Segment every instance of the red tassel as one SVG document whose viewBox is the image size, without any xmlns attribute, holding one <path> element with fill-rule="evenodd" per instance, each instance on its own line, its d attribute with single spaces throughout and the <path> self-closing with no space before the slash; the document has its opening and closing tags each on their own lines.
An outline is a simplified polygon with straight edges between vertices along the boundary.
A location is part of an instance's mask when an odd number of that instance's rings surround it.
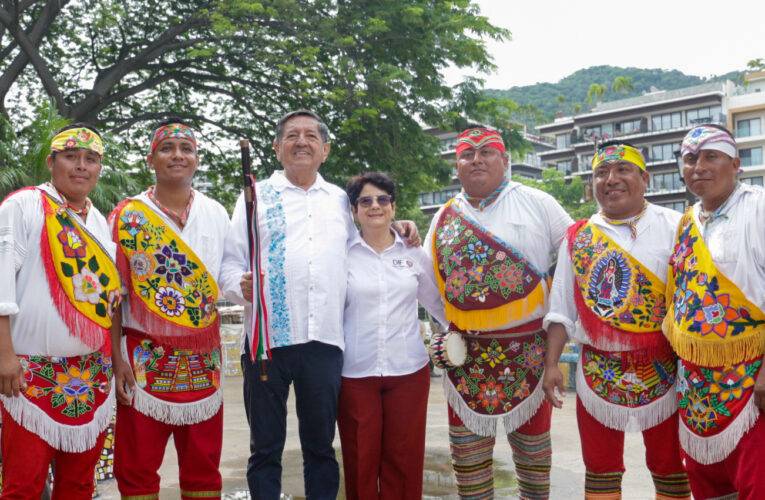
<svg viewBox="0 0 765 500">
<path fill-rule="evenodd" d="M 87 317 L 77 309 L 66 294 L 59 280 L 55 269 L 47 231 L 47 217 L 53 210 L 45 195 L 41 193 L 43 208 L 46 219 L 41 232 L 40 244 L 43 263 L 46 277 L 49 287 L 51 298 L 62 320 L 66 324 L 71 336 L 76 338 L 92 349 L 102 351 L 106 356 L 111 356 L 110 332 Z"/>
</svg>

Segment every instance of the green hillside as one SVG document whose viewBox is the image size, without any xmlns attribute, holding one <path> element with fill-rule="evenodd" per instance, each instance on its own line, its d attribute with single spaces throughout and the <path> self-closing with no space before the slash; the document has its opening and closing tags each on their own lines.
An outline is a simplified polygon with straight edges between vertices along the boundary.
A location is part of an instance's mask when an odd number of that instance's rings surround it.
<svg viewBox="0 0 765 500">
<path fill-rule="evenodd" d="M 625 68 L 609 66 L 595 66 L 577 71 L 556 83 L 539 83 L 532 85 L 513 87 L 507 90 L 495 89 L 487 89 L 486 93 L 491 96 L 509 98 L 522 105 L 532 105 L 541 111 L 549 121 L 559 112 L 567 115 L 576 113 L 577 104 L 583 112 L 591 107 L 587 102 L 587 93 L 591 84 L 596 83 L 603 84 L 608 89 L 601 99 L 605 102 L 643 94 L 653 87 L 662 90 L 669 90 L 696 85 L 710 81 L 729 79 L 739 81 L 741 77 L 741 72 L 734 72 L 710 78 L 688 75 L 676 70 Z M 620 76 L 631 78 L 633 89 L 628 92 L 615 92 L 611 90 L 611 85 L 615 78 Z M 561 103 L 559 96 L 565 99 Z"/>
</svg>

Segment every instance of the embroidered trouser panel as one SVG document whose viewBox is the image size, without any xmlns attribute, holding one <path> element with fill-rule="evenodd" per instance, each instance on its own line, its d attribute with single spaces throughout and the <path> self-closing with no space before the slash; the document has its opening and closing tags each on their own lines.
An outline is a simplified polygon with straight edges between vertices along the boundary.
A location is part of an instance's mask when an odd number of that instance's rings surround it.
<svg viewBox="0 0 765 500">
<path fill-rule="evenodd" d="M 3 408 L 2 413 L 2 446 L 3 480 L 0 500 L 39 500 L 43 491 L 51 462 L 55 462 L 54 485 L 51 500 L 91 500 L 94 488 L 94 470 L 100 454 L 105 433 L 101 434 L 93 448 L 82 453 L 69 453 L 54 449 L 38 436 L 17 424 Z"/>
<path fill-rule="evenodd" d="M 761 413 L 755 424 L 740 440 L 737 446 L 727 458 L 720 462 L 707 465 L 700 464 L 687 454 L 683 453 L 694 499 L 705 500 L 727 498 L 738 493 L 738 500 L 752 500 L 765 498 L 765 420 Z"/>
<path fill-rule="evenodd" d="M 623 460 L 624 444 L 624 432 L 606 427 L 588 413 L 577 397 L 577 417 L 583 457 L 587 473 L 585 479 L 585 497 L 590 498 L 619 498 L 621 490 L 621 478 L 625 469 Z M 646 465 L 653 475 L 657 498 L 690 498 L 690 490 L 681 459 L 678 435 L 678 418 L 674 415 L 661 423 L 642 432 L 646 451 Z"/>
<path fill-rule="evenodd" d="M 551 420 L 551 406 L 546 400 L 533 417 L 515 431 L 507 435 L 512 448 L 520 498 L 525 499 L 544 499 L 549 497 L 549 479 L 552 452 L 549 432 Z M 473 499 L 494 498 L 492 457 L 495 438 L 479 436 L 467 429 L 454 411 L 449 407 L 450 441 L 452 460 L 460 497 Z"/>
<path fill-rule="evenodd" d="M 427 405 L 430 382 L 429 366 L 425 365 L 422 369 L 408 375 L 398 376 L 351 378 L 342 377 L 338 411 L 338 426 L 341 439 L 346 499 L 351 500 L 379 499 L 384 500 L 420 500 L 422 494 Z"/>
<path fill-rule="evenodd" d="M 163 460 L 168 440 L 172 435 L 178 458 L 181 496 L 184 500 L 200 498 L 220 498 L 222 483 L 219 467 L 221 453 L 223 428 L 223 408 L 212 418 L 195 424 L 183 425 L 172 425 L 164 423 L 143 414 L 131 407 L 119 404 L 117 410 L 114 470 L 119 490 L 124 499 L 149 499 L 158 494 L 160 487 L 160 479 L 158 472 Z"/>
</svg>

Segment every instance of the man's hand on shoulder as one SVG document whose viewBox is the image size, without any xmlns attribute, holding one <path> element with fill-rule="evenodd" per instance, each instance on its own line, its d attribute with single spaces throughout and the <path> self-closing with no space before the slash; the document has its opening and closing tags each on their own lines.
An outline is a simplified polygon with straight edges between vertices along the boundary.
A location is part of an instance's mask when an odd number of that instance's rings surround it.
<svg viewBox="0 0 765 500">
<path fill-rule="evenodd" d="M 416 224 L 412 221 L 404 220 L 402 221 L 394 221 L 392 224 L 392 229 L 406 240 L 407 246 L 412 247 L 420 246 L 422 242 Z"/>
</svg>

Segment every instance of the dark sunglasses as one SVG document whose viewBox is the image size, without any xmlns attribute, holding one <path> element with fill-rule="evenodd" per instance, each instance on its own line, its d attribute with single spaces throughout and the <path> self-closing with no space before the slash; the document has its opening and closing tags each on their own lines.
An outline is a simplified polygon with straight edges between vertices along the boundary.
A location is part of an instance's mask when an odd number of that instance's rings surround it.
<svg viewBox="0 0 765 500">
<path fill-rule="evenodd" d="M 389 205 L 393 202 L 393 197 L 389 195 L 380 195 L 378 196 L 364 196 L 358 198 L 357 203 L 360 207 L 368 208 L 372 206 L 375 200 L 381 208 Z"/>
</svg>

